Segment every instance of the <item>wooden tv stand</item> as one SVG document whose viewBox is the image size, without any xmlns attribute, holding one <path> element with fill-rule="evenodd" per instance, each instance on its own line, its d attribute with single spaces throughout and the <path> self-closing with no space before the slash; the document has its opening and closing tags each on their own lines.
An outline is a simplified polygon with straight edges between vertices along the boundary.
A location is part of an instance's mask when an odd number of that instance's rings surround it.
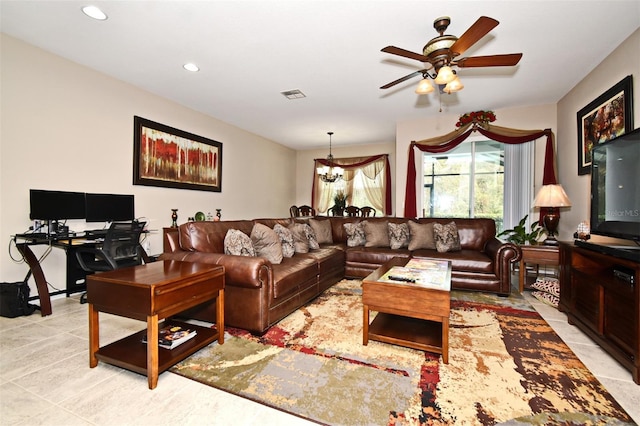
<svg viewBox="0 0 640 426">
<path fill-rule="evenodd" d="M 597 343 L 623 366 L 631 371 L 634 382 L 640 385 L 640 263 L 576 246 L 571 243 L 560 243 L 560 272 L 561 288 L 559 309 L 567 314 L 569 323 L 577 326 Z"/>
</svg>

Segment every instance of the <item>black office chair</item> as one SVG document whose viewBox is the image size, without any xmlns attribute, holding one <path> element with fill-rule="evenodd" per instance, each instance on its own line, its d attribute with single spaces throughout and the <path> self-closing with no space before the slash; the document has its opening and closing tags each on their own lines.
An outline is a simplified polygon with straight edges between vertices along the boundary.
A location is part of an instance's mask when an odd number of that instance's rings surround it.
<svg viewBox="0 0 640 426">
<path fill-rule="evenodd" d="M 130 266 L 140 265 L 148 260 L 146 253 L 140 244 L 139 240 L 145 224 L 145 222 L 113 222 L 107 232 L 102 243 L 94 247 L 78 247 L 75 252 L 79 265 L 84 271 L 94 273 L 114 270 Z M 86 292 L 81 297 L 81 303 L 86 303 Z"/>
</svg>

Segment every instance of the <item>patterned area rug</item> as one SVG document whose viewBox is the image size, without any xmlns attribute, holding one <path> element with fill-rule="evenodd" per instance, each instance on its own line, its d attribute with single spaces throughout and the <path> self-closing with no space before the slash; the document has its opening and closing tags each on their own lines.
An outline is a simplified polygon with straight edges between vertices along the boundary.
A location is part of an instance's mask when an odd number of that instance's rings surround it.
<svg viewBox="0 0 640 426">
<path fill-rule="evenodd" d="M 362 345 L 361 281 L 343 280 L 309 304 L 290 315 L 259 338 L 237 329 L 227 329 L 224 345 L 212 344 L 172 368 L 172 372 L 319 423 L 334 425 L 437 425 L 452 424 L 475 425 L 537 425 L 634 424 L 628 415 L 547 324 L 519 294 L 508 298 L 465 292 L 452 292 L 449 364 L 443 364 L 437 355 L 372 341 L 366 346 Z"/>
</svg>

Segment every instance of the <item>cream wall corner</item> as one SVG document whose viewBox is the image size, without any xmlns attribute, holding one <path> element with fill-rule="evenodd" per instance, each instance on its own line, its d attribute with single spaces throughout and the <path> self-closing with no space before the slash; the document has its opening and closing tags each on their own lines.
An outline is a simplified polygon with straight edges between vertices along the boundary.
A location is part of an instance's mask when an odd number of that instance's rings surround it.
<svg viewBox="0 0 640 426">
<path fill-rule="evenodd" d="M 628 75 L 633 75 L 634 96 L 633 103 L 634 128 L 640 127 L 640 59 L 638 55 L 640 51 L 640 28 L 620 45 L 591 72 L 558 102 L 558 129 L 557 136 L 558 142 L 559 179 L 572 202 L 572 208 L 563 211 L 559 229 L 561 239 L 570 240 L 580 222 L 589 220 L 590 200 L 590 174 L 578 176 L 577 165 L 578 147 L 577 112 Z"/>
<path fill-rule="evenodd" d="M 296 166 L 296 151 L 155 95 L 2 34 L 1 39 L 1 61 L 0 200 L 0 238 L 7 244 L 12 234 L 26 231 L 31 223 L 29 219 L 29 188 L 74 191 L 134 194 L 136 215 L 145 217 L 154 233 L 150 235 L 151 255 L 162 251 L 162 228 L 171 225 L 170 208 L 179 208 L 179 224 L 198 211 L 215 213 L 215 208 L 222 208 L 223 219 L 244 219 L 258 217 L 286 217 L 294 198 L 296 182 L 289 177 Z M 223 143 L 222 193 L 139 186 L 133 186 L 133 115 L 139 116 L 218 141 Z M 57 289 L 65 289 L 65 256 L 63 250 L 54 249 L 44 261 L 45 278 Z M 1 256 L 0 281 L 22 280 L 27 272 L 26 264 L 14 263 L 6 253 Z M 70 228 L 77 231 L 96 226 L 82 221 L 69 221 Z M 20 258 L 14 246 L 10 252 L 13 257 Z M 38 246 L 36 255 L 40 255 L 45 248 Z"/>
</svg>

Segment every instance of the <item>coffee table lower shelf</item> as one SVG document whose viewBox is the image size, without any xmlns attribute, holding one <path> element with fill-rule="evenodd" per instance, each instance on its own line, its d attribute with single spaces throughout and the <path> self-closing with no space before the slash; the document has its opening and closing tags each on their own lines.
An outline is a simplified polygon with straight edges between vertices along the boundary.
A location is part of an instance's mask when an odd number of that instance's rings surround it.
<svg viewBox="0 0 640 426">
<path fill-rule="evenodd" d="M 443 354 L 443 346 L 442 337 L 443 335 L 442 324 L 438 322 L 379 312 L 369 326 L 368 339 L 398 345 L 434 353 Z"/>
<path fill-rule="evenodd" d="M 147 362 L 147 344 L 142 342 L 147 332 L 147 328 L 127 337 L 99 348 L 95 355 L 98 360 L 144 375 L 148 375 Z M 217 340 L 219 336 L 217 329 L 172 321 L 170 323 L 197 330 L 197 334 L 191 339 L 172 349 L 158 348 L 158 373 L 162 372 L 196 352 Z"/>
</svg>

